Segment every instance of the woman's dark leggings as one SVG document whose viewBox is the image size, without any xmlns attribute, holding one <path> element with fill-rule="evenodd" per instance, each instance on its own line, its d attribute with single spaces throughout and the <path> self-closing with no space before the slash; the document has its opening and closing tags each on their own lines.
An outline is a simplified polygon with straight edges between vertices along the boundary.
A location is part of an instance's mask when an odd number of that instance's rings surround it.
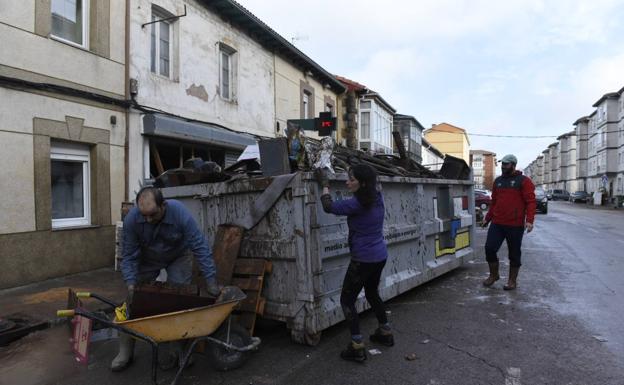
<svg viewBox="0 0 624 385">
<path fill-rule="evenodd" d="M 351 335 L 360 335 L 359 319 L 355 304 L 360 291 L 364 288 L 366 298 L 373 310 L 379 323 L 384 325 L 388 322 L 384 304 L 379 295 L 378 288 L 382 271 L 386 262 L 385 260 L 380 262 L 370 263 L 351 261 L 348 267 L 343 283 L 340 301 L 346 320 L 350 323 Z"/>
</svg>

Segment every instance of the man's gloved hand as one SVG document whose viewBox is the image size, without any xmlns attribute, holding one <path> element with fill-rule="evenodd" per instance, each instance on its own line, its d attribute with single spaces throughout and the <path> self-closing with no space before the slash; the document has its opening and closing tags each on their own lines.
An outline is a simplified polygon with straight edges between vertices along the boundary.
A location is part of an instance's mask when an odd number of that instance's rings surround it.
<svg viewBox="0 0 624 385">
<path fill-rule="evenodd" d="M 319 168 L 315 170 L 315 176 L 319 184 L 323 187 L 329 187 L 329 180 L 328 173 L 326 168 Z"/>
<path fill-rule="evenodd" d="M 481 225 L 482 228 L 486 228 L 489 225 L 490 221 L 491 220 L 484 220 Z"/>
<path fill-rule="evenodd" d="M 221 287 L 218 285 L 215 277 L 211 277 L 211 278 L 206 279 L 206 293 L 211 297 L 217 298 L 220 295 L 221 291 Z"/>
</svg>

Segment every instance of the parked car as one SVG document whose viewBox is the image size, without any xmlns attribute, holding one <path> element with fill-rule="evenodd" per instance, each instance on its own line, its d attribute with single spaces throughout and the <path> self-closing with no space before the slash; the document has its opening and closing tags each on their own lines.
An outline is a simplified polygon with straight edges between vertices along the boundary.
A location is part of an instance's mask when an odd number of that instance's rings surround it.
<svg viewBox="0 0 624 385">
<path fill-rule="evenodd" d="M 565 201 L 569 200 L 569 195 L 570 195 L 568 191 L 560 189 L 553 189 L 551 194 L 551 198 L 550 199 L 554 201 L 559 200 L 565 200 Z"/>
<path fill-rule="evenodd" d="M 476 189 L 476 188 L 474 189 L 475 193 L 481 193 L 489 196 L 490 198 L 491 196 L 491 192 L 490 190 L 482 189 Z"/>
<path fill-rule="evenodd" d="M 491 204 L 491 197 L 485 193 L 479 191 L 475 191 L 475 206 L 479 208 L 484 211 L 488 209 Z"/>
<path fill-rule="evenodd" d="M 547 193 L 540 187 L 536 187 L 535 191 L 536 207 L 537 211 L 541 212 L 542 213 L 547 214 L 548 210 L 548 202 Z"/>
<path fill-rule="evenodd" d="M 569 200 L 571 202 L 581 202 L 586 203 L 590 199 L 590 195 L 587 192 L 583 191 L 577 191 L 571 194 L 570 193 Z"/>
</svg>

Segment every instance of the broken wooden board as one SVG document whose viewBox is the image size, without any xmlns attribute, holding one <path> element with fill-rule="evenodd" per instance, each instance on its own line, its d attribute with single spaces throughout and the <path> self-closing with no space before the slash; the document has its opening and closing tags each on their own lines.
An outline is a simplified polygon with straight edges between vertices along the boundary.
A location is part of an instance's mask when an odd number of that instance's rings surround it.
<svg viewBox="0 0 624 385">
<path fill-rule="evenodd" d="M 231 282 L 240 247 L 244 232 L 244 228 L 232 225 L 219 225 L 217 231 L 215 238 L 213 250 L 213 255 L 217 270 L 217 281 L 219 285 L 229 285 Z"/>
</svg>

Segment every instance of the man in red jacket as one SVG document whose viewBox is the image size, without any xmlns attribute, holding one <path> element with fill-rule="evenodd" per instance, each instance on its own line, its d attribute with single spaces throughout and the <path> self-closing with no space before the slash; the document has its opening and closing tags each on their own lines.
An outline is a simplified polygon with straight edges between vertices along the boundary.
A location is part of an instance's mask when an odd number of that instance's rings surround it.
<svg viewBox="0 0 624 385">
<path fill-rule="evenodd" d="M 522 175 L 522 172 L 515 170 L 517 159 L 514 155 L 505 155 L 501 161 L 502 175 L 495 179 L 492 194 L 491 204 L 482 226 L 486 228 L 491 221 L 492 223 L 489 229 L 485 246 L 486 259 L 489 266 L 489 276 L 482 284 L 487 287 L 493 285 L 499 278 L 499 264 L 497 253 L 503 242 L 507 242 L 510 265 L 508 283 L 504 286 L 504 290 L 514 290 L 517 286 L 517 278 L 521 262 L 521 247 L 524 230 L 528 233 L 532 231 L 536 209 L 535 186 L 529 177 Z"/>
</svg>

